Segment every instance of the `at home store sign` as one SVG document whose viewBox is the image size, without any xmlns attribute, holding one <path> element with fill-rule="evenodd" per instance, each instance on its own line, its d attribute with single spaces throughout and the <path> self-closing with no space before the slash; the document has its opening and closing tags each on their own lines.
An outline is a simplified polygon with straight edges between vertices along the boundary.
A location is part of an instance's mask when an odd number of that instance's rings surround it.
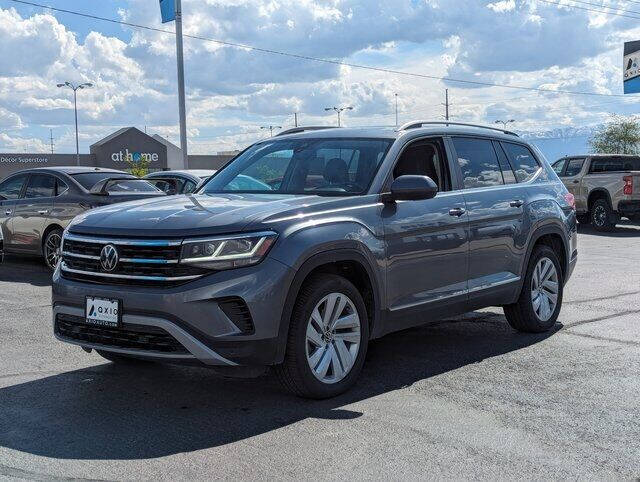
<svg viewBox="0 0 640 482">
<path fill-rule="evenodd" d="M 151 153 L 131 152 L 127 149 L 125 149 L 124 152 L 122 150 L 111 154 L 111 160 L 114 162 L 130 162 L 137 163 L 142 161 L 153 162 L 157 162 L 159 158 L 157 153 Z"/>
</svg>

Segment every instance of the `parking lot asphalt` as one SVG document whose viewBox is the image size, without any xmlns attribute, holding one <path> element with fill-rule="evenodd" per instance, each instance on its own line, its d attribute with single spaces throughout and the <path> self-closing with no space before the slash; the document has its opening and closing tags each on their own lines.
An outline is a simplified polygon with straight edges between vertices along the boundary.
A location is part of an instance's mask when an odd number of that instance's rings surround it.
<svg viewBox="0 0 640 482">
<path fill-rule="evenodd" d="M 155 365 L 117 367 L 98 356 L 54 340 L 51 327 L 50 275 L 36 260 L 9 258 L 0 268 L 0 478 L 49 480 L 66 479 L 321 479 L 546 478 L 630 479 L 640 477 L 640 227 L 625 225 L 612 234 L 600 235 L 588 228 L 580 228 L 579 263 L 566 289 L 563 308 L 556 329 L 540 336 L 513 332 L 497 307 L 391 335 L 372 343 L 359 384 L 347 394 L 328 401 L 304 401 L 284 393 L 271 376 L 250 380 L 225 379 L 205 369 Z"/>
</svg>

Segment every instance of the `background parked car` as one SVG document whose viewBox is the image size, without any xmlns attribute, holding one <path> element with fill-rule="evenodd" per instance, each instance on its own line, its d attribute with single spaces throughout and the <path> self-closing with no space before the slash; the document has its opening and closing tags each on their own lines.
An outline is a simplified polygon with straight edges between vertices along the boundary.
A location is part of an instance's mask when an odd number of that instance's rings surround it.
<svg viewBox="0 0 640 482">
<path fill-rule="evenodd" d="M 189 194 L 193 192 L 204 182 L 216 172 L 216 170 L 178 170 L 174 171 L 161 171 L 148 174 L 143 178 L 164 192 L 169 195 L 180 194 Z"/>
<path fill-rule="evenodd" d="M 596 230 L 603 231 L 609 231 L 615 228 L 621 217 L 625 217 L 634 221 L 640 221 L 640 157 L 625 155 L 605 155 L 600 154 L 565 157 L 560 159 L 553 164 L 553 168 L 571 193 L 574 195 L 579 223 L 591 223 Z"/>
<path fill-rule="evenodd" d="M 5 253 L 16 253 L 43 256 L 47 265 L 52 269 L 56 266 L 59 256 L 59 249 L 63 230 L 76 215 L 95 207 L 125 201 L 151 197 L 164 196 L 163 192 L 147 182 L 125 172 L 109 169 L 78 167 L 58 167 L 26 170 L 13 174 L 0 182 L 0 230 L 3 236 Z"/>
</svg>

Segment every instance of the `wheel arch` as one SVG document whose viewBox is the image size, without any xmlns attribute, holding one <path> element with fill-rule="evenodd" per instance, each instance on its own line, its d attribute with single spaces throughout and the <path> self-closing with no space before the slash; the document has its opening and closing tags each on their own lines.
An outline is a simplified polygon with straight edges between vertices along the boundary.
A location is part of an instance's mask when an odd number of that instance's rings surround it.
<svg viewBox="0 0 640 482">
<path fill-rule="evenodd" d="M 566 274 L 569 268 L 570 255 L 569 250 L 570 243 L 568 242 L 566 234 L 559 225 L 552 223 L 537 228 L 532 235 L 528 244 L 525 260 L 521 271 L 522 275 L 521 285 L 524 281 L 524 277 L 532 255 L 534 248 L 538 245 L 542 244 L 550 247 L 557 252 L 560 259 L 563 277 L 566 282 Z"/>
<path fill-rule="evenodd" d="M 604 199 L 608 202 L 609 206 L 613 209 L 612 201 L 610 194 L 606 189 L 600 188 L 596 188 L 590 192 L 587 201 L 587 206 L 588 212 L 591 212 L 593 203 L 598 199 Z"/>
<path fill-rule="evenodd" d="M 57 229 L 64 232 L 64 228 L 60 225 L 56 223 L 53 223 L 46 227 L 46 228 L 43 232 L 43 233 L 40 244 L 41 245 L 41 249 L 40 250 L 42 255 L 44 256 L 44 247 L 46 239 L 50 232 Z"/>
<path fill-rule="evenodd" d="M 324 251 L 314 254 L 306 259 L 299 267 L 290 285 L 281 317 L 278 336 L 279 342 L 276 357 L 276 363 L 283 362 L 285 354 L 288 332 L 294 305 L 301 288 L 306 280 L 314 274 L 323 272 L 341 275 L 353 283 L 363 295 L 367 312 L 370 331 L 370 338 L 374 338 L 374 330 L 380 328 L 381 285 L 369 260 L 359 249 L 352 247 Z"/>
</svg>

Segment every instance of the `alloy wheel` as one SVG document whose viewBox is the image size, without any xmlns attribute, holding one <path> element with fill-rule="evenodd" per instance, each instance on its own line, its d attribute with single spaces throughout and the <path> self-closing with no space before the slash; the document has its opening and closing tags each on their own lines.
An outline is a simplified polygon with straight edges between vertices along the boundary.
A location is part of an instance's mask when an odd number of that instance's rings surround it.
<svg viewBox="0 0 640 482">
<path fill-rule="evenodd" d="M 56 268 L 60 258 L 61 236 L 57 233 L 53 233 L 47 237 L 44 249 L 44 253 L 46 264 L 52 269 Z"/>
<path fill-rule="evenodd" d="M 322 382 L 328 384 L 337 383 L 346 377 L 355 363 L 359 352 L 361 341 L 361 321 L 354 303 L 349 297 L 342 293 L 333 292 L 324 297 L 316 304 L 308 321 L 306 333 L 306 354 L 308 363 L 315 377 Z"/>
<path fill-rule="evenodd" d="M 558 301 L 559 279 L 557 271 L 555 266 L 551 259 L 544 257 L 539 260 L 532 274 L 531 291 L 531 298 L 534 312 L 539 319 L 544 322 L 551 318 L 555 310 Z"/>
<path fill-rule="evenodd" d="M 606 218 L 606 210 L 601 206 L 597 206 L 594 211 L 593 222 L 598 226 L 602 226 L 605 224 Z"/>
</svg>

